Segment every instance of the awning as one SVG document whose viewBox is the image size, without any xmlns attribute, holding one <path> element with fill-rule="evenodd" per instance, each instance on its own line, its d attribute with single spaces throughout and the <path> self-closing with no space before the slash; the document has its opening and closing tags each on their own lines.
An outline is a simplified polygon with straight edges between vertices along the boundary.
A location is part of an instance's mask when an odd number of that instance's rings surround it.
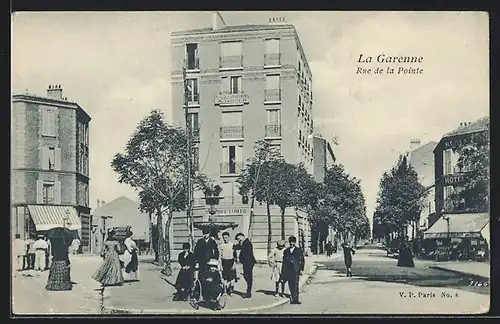
<svg viewBox="0 0 500 324">
<path fill-rule="evenodd" d="M 481 232 L 485 226 L 488 226 L 490 217 L 488 213 L 461 213 L 459 214 L 446 214 L 449 218 L 449 229 L 448 226 L 448 221 L 447 221 L 441 217 L 426 231 L 424 233 L 424 239 L 431 239 L 436 238 L 443 239 L 448 237 L 453 238 L 477 238 L 481 237 Z"/>
<path fill-rule="evenodd" d="M 81 229 L 81 223 L 75 208 L 70 206 L 35 205 L 28 205 L 28 209 L 37 231 L 44 231 L 58 227 L 65 227 L 71 230 L 77 230 Z"/>
</svg>

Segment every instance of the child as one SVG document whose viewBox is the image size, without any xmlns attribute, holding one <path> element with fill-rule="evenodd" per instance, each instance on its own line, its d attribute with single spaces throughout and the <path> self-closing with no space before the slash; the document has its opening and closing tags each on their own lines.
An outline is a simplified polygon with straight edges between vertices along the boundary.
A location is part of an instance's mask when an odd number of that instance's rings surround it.
<svg viewBox="0 0 500 324">
<path fill-rule="evenodd" d="M 202 281 L 201 279 L 203 301 L 204 300 L 211 303 L 217 303 L 215 307 L 218 311 L 222 308 L 217 299 L 223 292 L 222 278 L 218 270 L 219 268 L 219 264 L 218 260 L 212 259 L 208 263 L 208 270 L 201 273 Z"/>
<path fill-rule="evenodd" d="M 268 263 L 272 270 L 271 280 L 275 281 L 275 293 L 274 295 L 276 299 L 279 296 L 284 297 L 284 291 L 285 287 L 284 283 L 281 279 L 281 270 L 283 262 L 283 256 L 285 245 L 285 240 L 278 240 L 276 248 L 272 250 L 268 257 Z M 281 294 L 279 294 L 279 289 L 281 285 Z"/>
<path fill-rule="evenodd" d="M 350 243 L 346 242 L 345 242 L 340 246 L 342 246 L 344 254 L 344 260 L 346 268 L 346 276 L 348 277 L 352 277 L 351 267 L 352 265 L 352 255 L 356 254 L 355 253 L 355 251 L 352 247 Z"/>
<path fill-rule="evenodd" d="M 174 295 L 174 300 L 178 300 L 187 301 L 191 291 L 192 285 L 194 281 L 194 270 L 195 262 L 194 254 L 190 250 L 190 243 L 183 243 L 183 251 L 179 254 L 178 258 L 178 262 L 181 267 L 178 274 L 175 285 L 177 292 L 175 296 Z"/>
</svg>

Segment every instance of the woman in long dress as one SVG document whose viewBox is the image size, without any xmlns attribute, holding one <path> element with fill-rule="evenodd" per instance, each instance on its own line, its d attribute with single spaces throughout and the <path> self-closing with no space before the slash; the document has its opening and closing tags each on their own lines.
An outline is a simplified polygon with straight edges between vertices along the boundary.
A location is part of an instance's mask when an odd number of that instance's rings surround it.
<svg viewBox="0 0 500 324">
<path fill-rule="evenodd" d="M 108 237 L 102 250 L 101 255 L 104 259 L 102 264 L 95 272 L 92 276 L 93 279 L 99 282 L 104 286 L 109 286 L 122 285 L 124 281 L 121 269 L 119 257 L 119 242 L 115 240 L 114 235 L 114 231 L 109 231 Z"/>
<path fill-rule="evenodd" d="M 284 297 L 285 284 L 281 277 L 281 272 L 283 261 L 283 255 L 285 248 L 285 240 L 278 240 L 276 248 L 272 250 L 268 257 L 268 263 L 272 270 L 271 279 L 275 284 L 275 293 L 274 295 L 276 299 L 279 296 Z M 281 287 L 281 293 L 280 289 Z"/>
<path fill-rule="evenodd" d="M 183 243 L 183 250 L 178 256 L 178 262 L 181 267 L 178 274 L 175 284 L 175 287 L 177 291 L 176 295 L 174 297 L 175 300 L 181 300 L 185 301 L 188 299 L 194 281 L 194 277 L 195 265 L 196 261 L 194 255 L 190 250 L 191 247 L 189 243 Z"/>
<path fill-rule="evenodd" d="M 123 276 L 125 281 L 139 281 L 138 267 L 137 246 L 132 239 L 133 232 L 129 231 L 127 234 L 127 237 L 124 242 L 126 248 L 123 255 L 123 261 L 124 265 L 123 272 Z"/>
<path fill-rule="evenodd" d="M 45 289 L 49 291 L 67 291 L 72 290 L 72 284 L 70 276 L 70 263 L 69 261 L 68 250 L 72 240 L 67 237 L 62 236 L 58 237 L 51 237 L 51 243 L 52 261 L 50 266 L 48 280 Z"/>
</svg>

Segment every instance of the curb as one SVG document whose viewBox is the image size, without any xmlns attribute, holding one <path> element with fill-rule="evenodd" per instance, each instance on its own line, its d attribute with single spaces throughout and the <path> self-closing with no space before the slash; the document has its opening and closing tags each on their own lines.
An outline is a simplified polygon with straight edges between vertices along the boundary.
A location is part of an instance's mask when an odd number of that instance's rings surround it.
<svg viewBox="0 0 500 324">
<path fill-rule="evenodd" d="M 270 304 L 245 308 L 233 309 L 223 309 L 218 311 L 205 309 L 201 310 L 171 309 L 151 310 L 153 309 L 127 309 L 117 308 L 112 305 L 104 306 L 105 300 L 110 298 L 111 296 L 110 290 L 103 289 L 103 306 L 101 312 L 103 314 L 189 314 L 193 315 L 202 314 L 230 314 L 248 312 L 253 312 L 272 308 L 283 305 L 289 302 L 289 298 L 282 298 Z M 301 277 L 299 284 L 299 289 L 301 292 L 307 284 L 309 280 L 315 273 L 317 269 L 316 263 L 313 263 L 309 272 Z"/>
<path fill-rule="evenodd" d="M 429 268 L 442 271 L 458 274 L 463 275 L 465 275 L 477 278 L 482 278 L 480 279 L 489 281 L 490 279 L 490 277 L 482 276 L 483 275 L 474 274 L 462 271 L 450 269 L 448 268 L 437 266 L 429 266 Z"/>
</svg>

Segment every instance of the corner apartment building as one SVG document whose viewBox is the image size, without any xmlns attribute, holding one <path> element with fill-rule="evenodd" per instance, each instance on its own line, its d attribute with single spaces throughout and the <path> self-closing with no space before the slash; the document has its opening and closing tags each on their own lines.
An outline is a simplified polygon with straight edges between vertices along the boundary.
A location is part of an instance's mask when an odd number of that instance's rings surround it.
<svg viewBox="0 0 500 324">
<path fill-rule="evenodd" d="M 290 163 L 302 163 L 313 173 L 313 145 L 310 140 L 313 130 L 313 118 L 312 75 L 303 49 L 294 26 L 286 23 L 280 18 L 270 19 L 270 24 L 254 25 L 226 26 L 220 13 L 214 13 L 212 27 L 201 29 L 173 32 L 171 36 L 172 56 L 172 103 L 174 119 L 180 124 L 184 125 L 184 92 L 182 67 L 186 66 L 188 118 L 191 131 L 195 140 L 195 161 L 200 171 L 223 185 L 223 200 L 218 214 L 229 216 L 240 225 L 235 231 L 246 232 L 249 210 L 248 198 L 239 196 L 236 180 L 248 158 L 253 157 L 255 141 L 263 139 L 267 140 L 278 149 L 283 157 Z M 287 212 L 287 235 L 309 232 L 305 212 L 291 210 Z M 256 249 L 265 248 L 267 238 L 267 227 L 265 218 L 258 218 L 266 213 L 257 206 L 253 238 Z M 182 237 L 174 243 L 174 248 L 178 249 L 187 233 L 179 234 L 185 227 L 180 219 L 175 229 L 176 237 Z M 279 219 L 273 229 L 277 241 L 280 232 Z M 195 203 L 203 209 L 203 204 L 195 192 Z M 301 213 L 299 224 L 296 213 Z"/>
<path fill-rule="evenodd" d="M 47 96 L 43 97 L 27 94 L 17 94 L 12 97 L 12 142 L 11 163 L 12 167 L 11 188 L 12 210 L 12 234 L 19 234 L 23 237 L 64 225 L 70 228 L 79 230 L 82 241 L 82 248 L 85 252 L 89 246 L 90 225 L 89 190 L 89 123 L 91 118 L 77 103 L 68 101 L 63 95 L 63 88 L 59 85 L 50 85 L 47 90 Z"/>
</svg>

